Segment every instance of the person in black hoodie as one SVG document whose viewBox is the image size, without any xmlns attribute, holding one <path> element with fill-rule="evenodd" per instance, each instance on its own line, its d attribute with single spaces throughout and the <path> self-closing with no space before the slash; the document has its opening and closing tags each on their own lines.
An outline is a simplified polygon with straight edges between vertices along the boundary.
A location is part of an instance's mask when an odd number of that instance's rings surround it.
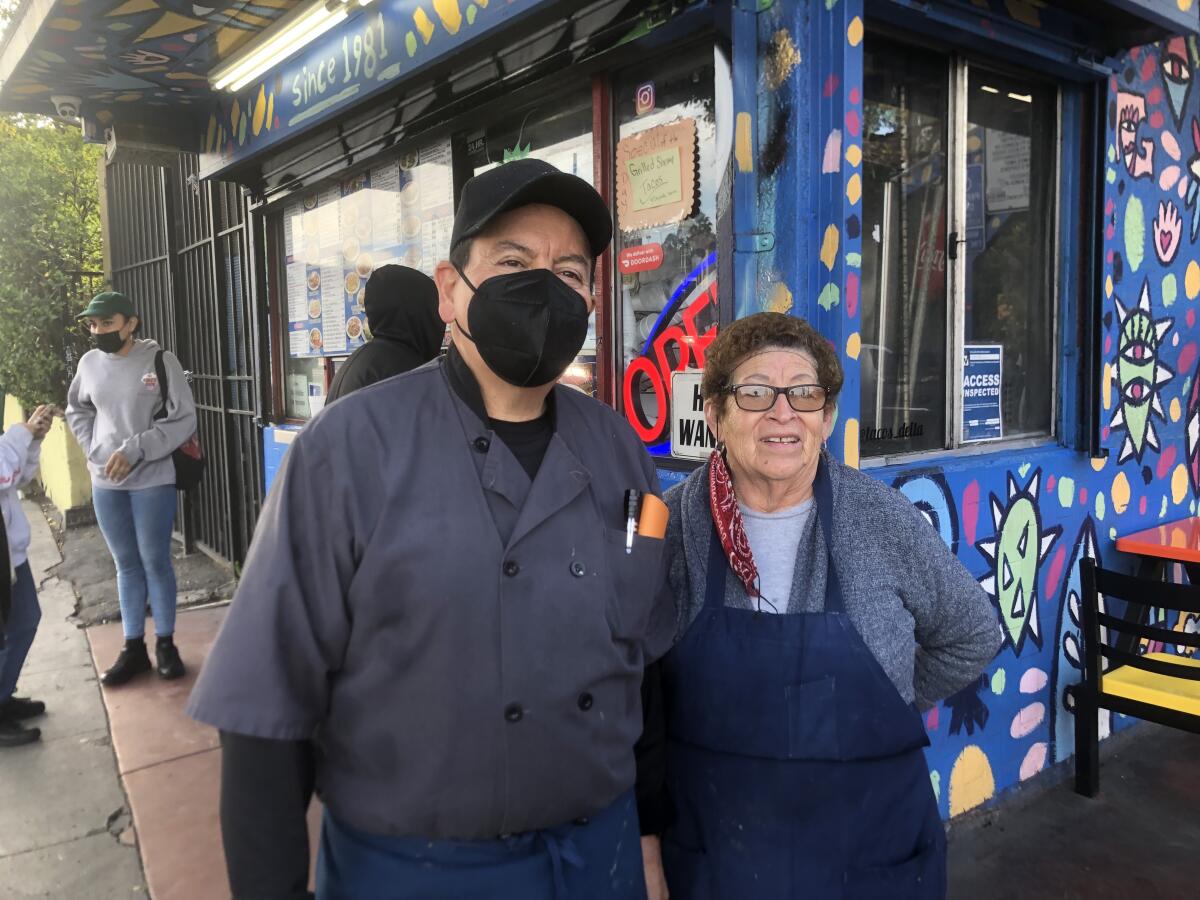
<svg viewBox="0 0 1200 900">
<path fill-rule="evenodd" d="M 328 402 L 332 402 L 358 389 L 416 368 L 437 357 L 445 334 L 445 325 L 439 316 L 437 288 L 433 280 L 421 272 L 404 266 L 389 264 L 376 269 L 367 282 L 365 290 L 365 310 L 372 337 L 365 345 L 355 350 L 338 371 L 330 388 Z"/>
</svg>

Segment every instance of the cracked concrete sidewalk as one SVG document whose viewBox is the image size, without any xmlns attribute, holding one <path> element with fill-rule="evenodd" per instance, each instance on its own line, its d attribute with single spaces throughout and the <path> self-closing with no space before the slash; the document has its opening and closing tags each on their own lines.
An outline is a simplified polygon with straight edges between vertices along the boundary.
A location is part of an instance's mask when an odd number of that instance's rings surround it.
<svg viewBox="0 0 1200 900">
<path fill-rule="evenodd" d="M 43 729 L 40 743 L 0 750 L 0 900 L 32 897 L 101 900 L 148 896 L 109 732 L 109 728 L 86 635 L 72 622 L 77 599 L 69 584 L 48 573 L 62 558 L 39 506 L 26 500 L 23 505 L 32 527 L 30 560 L 43 611 L 41 626 L 18 685 L 19 694 L 45 700 L 48 714 L 32 723 Z"/>
<path fill-rule="evenodd" d="M 76 615 L 78 622 L 86 627 L 119 620 L 120 616 L 114 563 L 98 526 L 90 524 L 70 528 L 61 534 L 62 557 L 51 574 L 70 583 L 78 596 Z M 173 546 L 177 588 L 177 610 L 232 599 L 236 583 L 231 572 L 201 552 L 181 556 L 178 544 Z"/>
</svg>

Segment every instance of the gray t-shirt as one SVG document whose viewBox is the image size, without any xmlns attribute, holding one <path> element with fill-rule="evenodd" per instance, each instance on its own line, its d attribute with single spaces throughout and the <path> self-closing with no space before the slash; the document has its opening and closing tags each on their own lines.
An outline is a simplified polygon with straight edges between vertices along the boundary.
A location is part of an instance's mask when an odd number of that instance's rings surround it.
<svg viewBox="0 0 1200 900">
<path fill-rule="evenodd" d="M 787 613 L 800 542 L 814 502 L 811 497 L 801 503 L 772 513 L 757 512 L 739 503 L 747 538 L 760 578 L 760 588 L 763 601 L 760 607 L 763 612 Z"/>
</svg>

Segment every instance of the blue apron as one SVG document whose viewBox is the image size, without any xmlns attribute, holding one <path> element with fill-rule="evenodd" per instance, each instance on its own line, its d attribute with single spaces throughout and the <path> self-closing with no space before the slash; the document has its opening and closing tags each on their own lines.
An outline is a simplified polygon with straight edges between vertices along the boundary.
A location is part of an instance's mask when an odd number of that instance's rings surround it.
<svg viewBox="0 0 1200 900">
<path fill-rule="evenodd" d="M 711 539 L 705 604 L 696 621 L 664 661 L 668 730 L 668 786 L 677 819 L 663 836 L 663 859 L 672 900 L 780 900 L 784 898 L 921 900 L 945 896 L 945 838 L 922 749 L 929 744 L 917 707 L 905 703 L 846 615 L 840 585 L 830 553 L 824 612 L 785 615 L 725 607 L 726 559 L 715 530 Z M 813 488 L 826 546 L 831 548 L 832 490 L 822 462 Z"/>
<path fill-rule="evenodd" d="M 455 841 L 392 837 L 364 833 L 338 821 L 325 811 L 317 869 L 317 900 L 555 900 L 645 900 L 646 896 L 635 795 L 631 789 L 598 815 L 557 828 L 480 841 Z"/>
</svg>

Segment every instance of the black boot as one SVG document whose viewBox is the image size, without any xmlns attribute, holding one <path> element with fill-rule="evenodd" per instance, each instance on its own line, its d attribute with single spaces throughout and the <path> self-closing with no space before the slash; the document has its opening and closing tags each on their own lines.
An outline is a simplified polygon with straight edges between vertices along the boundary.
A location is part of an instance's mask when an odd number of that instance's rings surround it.
<svg viewBox="0 0 1200 900">
<path fill-rule="evenodd" d="M 33 727 L 28 727 L 16 720 L 6 716 L 0 719 L 0 748 L 18 746 L 38 741 L 40 737 L 40 729 Z"/>
<path fill-rule="evenodd" d="M 45 704 L 41 701 L 13 696 L 0 706 L 0 717 L 4 717 L 10 720 L 21 720 L 41 715 L 45 713 Z"/>
<path fill-rule="evenodd" d="M 173 636 L 165 636 L 157 638 L 156 651 L 157 671 L 160 677 L 167 680 L 177 679 L 185 675 L 185 668 L 177 648 L 173 642 Z"/>
<path fill-rule="evenodd" d="M 144 640 L 140 638 L 126 640 L 125 645 L 113 666 L 106 671 L 101 677 L 101 683 L 108 687 L 115 687 L 126 683 L 137 675 L 150 671 L 151 666 Z"/>
</svg>

